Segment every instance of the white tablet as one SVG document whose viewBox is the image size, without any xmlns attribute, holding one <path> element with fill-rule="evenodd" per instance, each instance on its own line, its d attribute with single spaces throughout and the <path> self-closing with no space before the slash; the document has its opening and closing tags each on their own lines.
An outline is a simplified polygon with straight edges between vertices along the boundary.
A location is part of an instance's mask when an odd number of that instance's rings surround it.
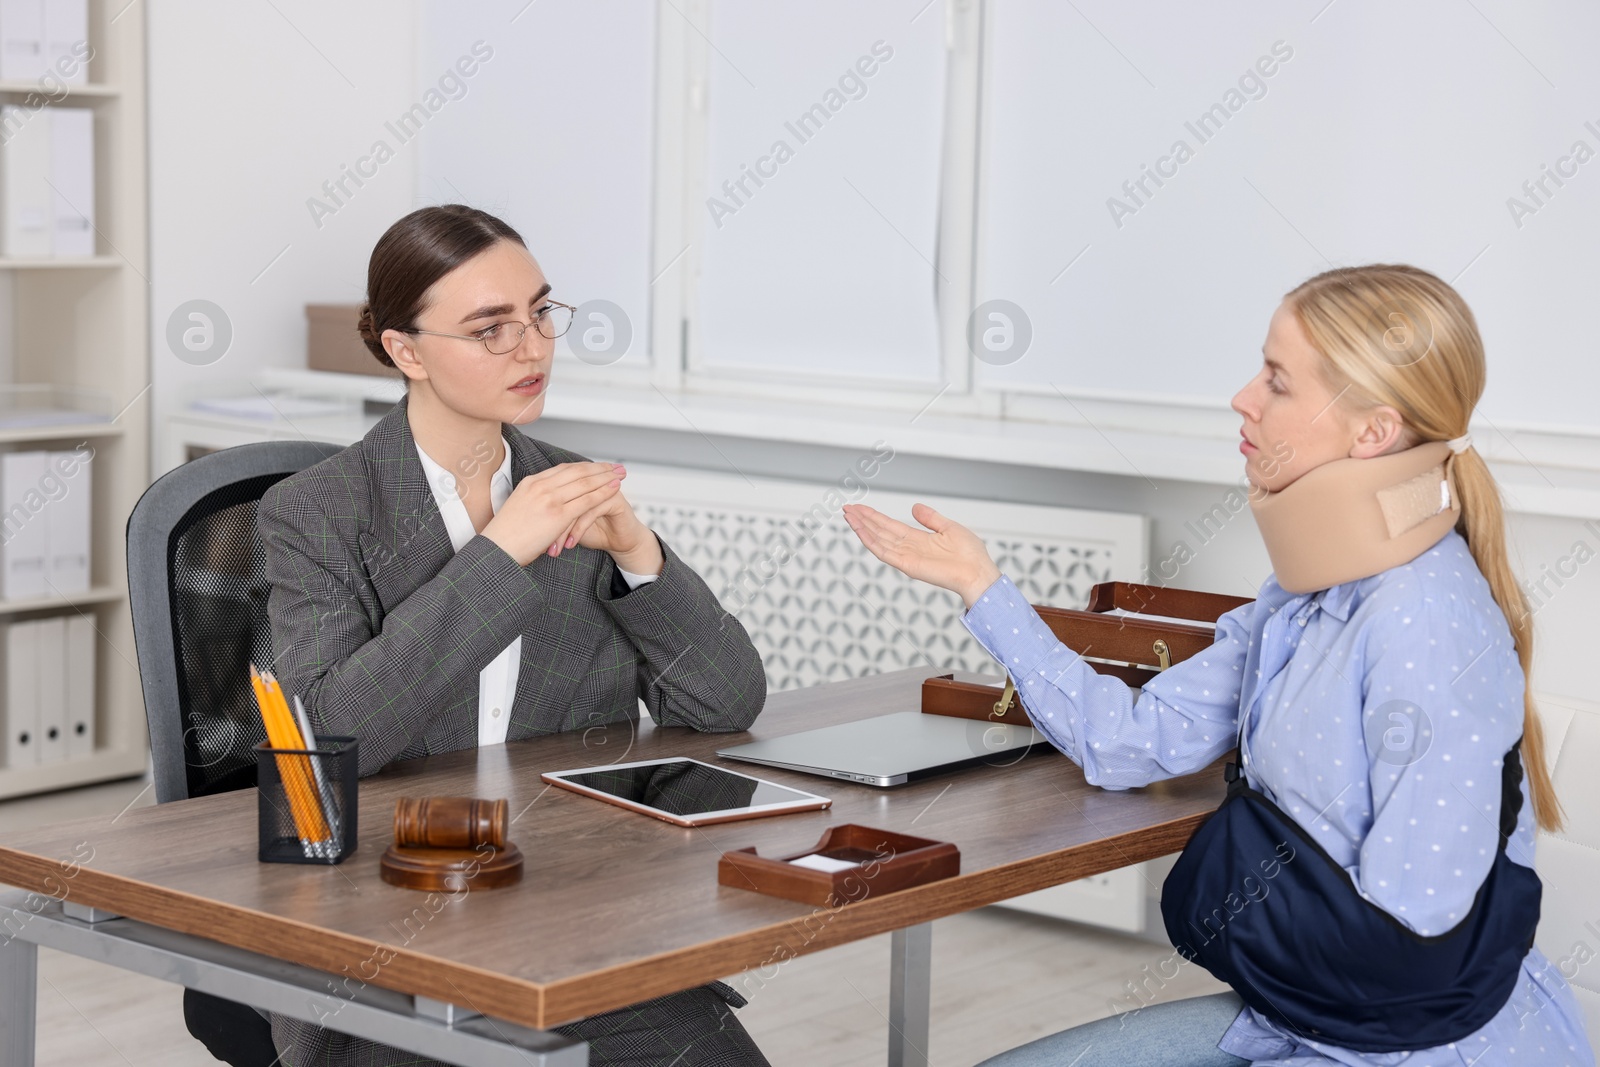
<svg viewBox="0 0 1600 1067">
<path fill-rule="evenodd" d="M 684 757 L 660 759 L 543 773 L 542 781 L 680 825 L 692 826 L 830 807 L 830 799 Z"/>
</svg>

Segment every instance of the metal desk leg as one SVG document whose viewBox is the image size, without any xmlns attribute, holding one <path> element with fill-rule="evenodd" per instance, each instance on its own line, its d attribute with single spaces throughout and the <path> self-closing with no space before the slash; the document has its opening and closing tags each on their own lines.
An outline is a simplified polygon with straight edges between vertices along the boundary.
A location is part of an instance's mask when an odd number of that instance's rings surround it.
<svg viewBox="0 0 1600 1067">
<path fill-rule="evenodd" d="M 9 930 L 0 930 L 0 1067 L 33 1067 L 35 1060 L 35 1031 L 37 1012 L 37 946 L 12 935 Z"/>
<path fill-rule="evenodd" d="M 232 1000 L 357 1037 L 398 1046 L 424 1057 L 466 1067 L 587 1067 L 588 1043 L 424 1000 L 420 1008 L 413 996 L 311 969 L 197 937 L 99 913 L 97 923 L 67 917 L 62 904 L 0 890 L 0 1067 L 34 1067 L 36 946 L 42 946 Z"/>
<path fill-rule="evenodd" d="M 891 946 L 891 992 L 889 1022 L 889 1067 L 927 1067 L 930 1021 L 932 923 L 925 923 L 892 932 Z"/>
</svg>

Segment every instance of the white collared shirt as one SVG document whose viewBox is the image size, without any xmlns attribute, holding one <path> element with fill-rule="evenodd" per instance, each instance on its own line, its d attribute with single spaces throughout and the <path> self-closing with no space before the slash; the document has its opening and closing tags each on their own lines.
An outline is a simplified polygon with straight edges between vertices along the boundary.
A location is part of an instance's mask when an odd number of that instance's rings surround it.
<svg viewBox="0 0 1600 1067">
<path fill-rule="evenodd" d="M 505 742 L 519 673 L 522 638 L 520 634 L 479 674 L 479 746 Z M 454 549 L 458 552 L 477 532 L 458 491 L 455 477 L 425 453 L 418 444 L 417 451 Z M 496 514 L 512 492 L 510 445 L 507 441 L 502 462 L 492 477 L 490 491 L 491 512 Z M 660 576 L 636 574 L 617 568 L 631 590 Z"/>
</svg>

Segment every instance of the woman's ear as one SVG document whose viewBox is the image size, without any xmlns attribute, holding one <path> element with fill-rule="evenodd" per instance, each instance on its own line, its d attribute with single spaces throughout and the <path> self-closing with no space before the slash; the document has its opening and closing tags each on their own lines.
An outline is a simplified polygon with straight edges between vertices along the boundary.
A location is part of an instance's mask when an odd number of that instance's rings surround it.
<svg viewBox="0 0 1600 1067">
<path fill-rule="evenodd" d="M 1358 431 L 1349 454 L 1353 458 L 1370 458 L 1404 450 L 1410 447 L 1410 435 L 1398 410 L 1388 405 L 1380 405 L 1365 414 L 1358 426 Z"/>
<path fill-rule="evenodd" d="M 380 339 L 388 355 L 398 369 L 410 380 L 425 380 L 428 376 L 426 370 L 417 356 L 409 335 L 393 329 L 386 329 L 382 334 Z"/>
</svg>

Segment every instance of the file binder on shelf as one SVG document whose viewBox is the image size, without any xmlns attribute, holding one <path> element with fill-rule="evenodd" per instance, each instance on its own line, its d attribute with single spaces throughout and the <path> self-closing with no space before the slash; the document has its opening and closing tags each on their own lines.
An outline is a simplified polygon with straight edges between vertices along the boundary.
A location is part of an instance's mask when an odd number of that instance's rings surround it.
<svg viewBox="0 0 1600 1067">
<path fill-rule="evenodd" d="M 4 753 L 6 768 L 29 767 L 38 765 L 38 681 L 36 628 L 30 623 L 6 623 L 3 647 L 4 685 L 3 690 L 6 737 Z"/>
<path fill-rule="evenodd" d="M 0 453 L 0 601 L 68 596 L 90 589 L 90 545 L 92 500 L 91 458 L 73 451 Z"/>
<path fill-rule="evenodd" d="M 66 658 L 66 619 L 58 616 L 25 623 L 35 629 L 37 661 L 38 737 L 38 764 L 58 763 L 66 759 L 67 748 L 67 699 L 66 688 L 69 665 Z"/>
<path fill-rule="evenodd" d="M 71 615 L 65 619 L 66 641 L 66 759 L 73 760 L 92 755 L 96 744 L 96 687 L 95 626 L 93 617 L 88 615 Z"/>
<path fill-rule="evenodd" d="M 45 33 L 46 5 L 44 0 L 0 0 L 0 80 L 17 81 L 35 81 L 43 75 L 48 65 L 45 52 Z"/>
<path fill-rule="evenodd" d="M 50 595 L 48 568 L 49 533 L 43 505 L 45 499 L 40 489 L 47 471 L 45 452 L 30 451 L 0 453 L 0 600 L 33 599 Z"/>
<path fill-rule="evenodd" d="M 88 32 L 88 0 L 42 0 L 44 8 L 43 27 L 43 63 L 51 71 L 53 76 L 68 84 L 82 84 L 87 82 Z"/>
<path fill-rule="evenodd" d="M 90 587 L 90 544 L 92 487 L 91 470 L 92 459 L 71 451 L 47 452 L 47 468 L 63 487 L 58 498 L 51 501 L 46 509 L 49 551 L 47 568 L 50 592 L 54 595 L 70 595 L 87 591 Z"/>
<path fill-rule="evenodd" d="M 0 80 L 38 82 L 48 76 L 68 85 L 87 82 L 86 59 L 88 55 L 88 0 L 0 0 Z"/>
<path fill-rule="evenodd" d="M 92 257 L 96 251 L 94 153 L 94 114 L 91 109 L 68 107 L 34 108 L 8 104 L 0 109 L 0 255 L 11 258 Z"/>
<path fill-rule="evenodd" d="M 56 257 L 92 257 L 96 251 L 94 157 L 94 114 L 89 108 L 52 107 L 48 113 L 50 140 L 49 164 L 52 207 L 52 255 Z"/>
<path fill-rule="evenodd" d="M 0 717 L 5 723 L 4 767 L 28 767 L 65 762 L 93 754 L 95 747 L 95 671 L 93 618 L 82 615 L 62 615 L 0 624 Z"/>
<path fill-rule="evenodd" d="M 0 149 L 0 229 L 0 256 L 8 258 L 47 258 L 53 255 L 54 195 L 50 185 L 51 143 L 50 117 L 47 109 L 36 110 L 16 105 L 0 106 L 0 129 L 6 133 Z"/>
</svg>

